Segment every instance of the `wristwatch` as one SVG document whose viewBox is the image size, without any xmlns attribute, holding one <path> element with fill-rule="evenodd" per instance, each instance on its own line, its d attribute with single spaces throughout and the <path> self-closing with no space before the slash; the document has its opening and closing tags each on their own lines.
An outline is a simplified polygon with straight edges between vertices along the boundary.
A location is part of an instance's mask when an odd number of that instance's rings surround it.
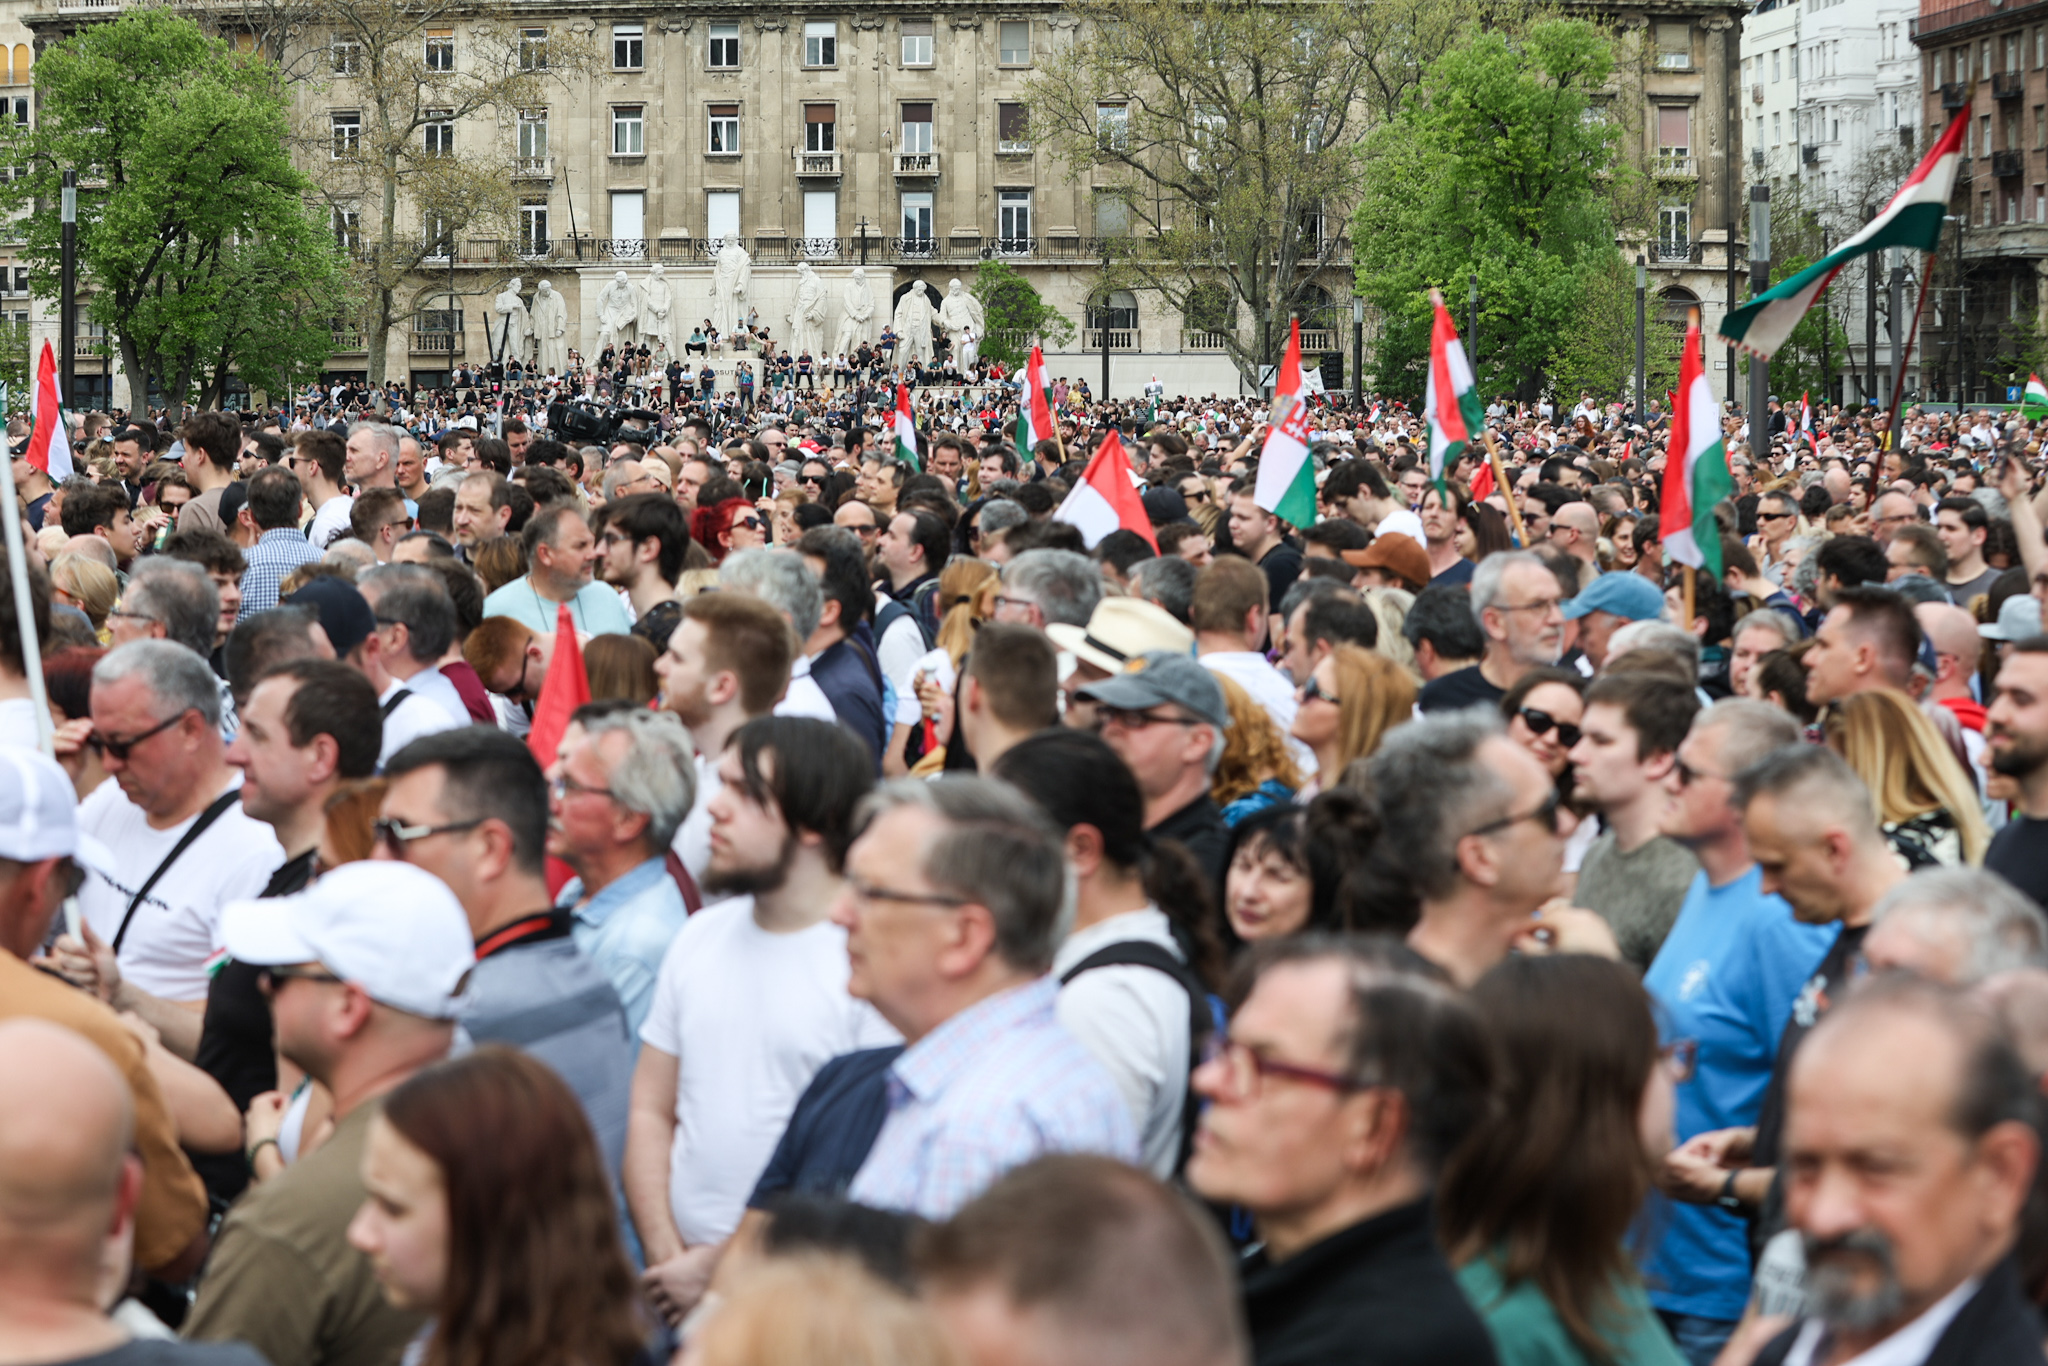
<svg viewBox="0 0 2048 1366">
<path fill-rule="evenodd" d="M 1740 1171 L 1730 1171 L 1714 1199 L 1715 1205 L 1732 1213 L 1741 1213 L 1744 1207 L 1743 1202 L 1735 1190 L 1735 1183 Z"/>
</svg>

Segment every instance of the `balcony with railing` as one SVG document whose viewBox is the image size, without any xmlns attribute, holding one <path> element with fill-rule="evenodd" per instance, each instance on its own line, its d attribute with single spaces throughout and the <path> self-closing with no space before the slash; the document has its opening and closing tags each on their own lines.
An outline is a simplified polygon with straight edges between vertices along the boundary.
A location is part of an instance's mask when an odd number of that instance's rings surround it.
<svg viewBox="0 0 2048 1366">
<path fill-rule="evenodd" d="M 411 352 L 415 354 L 460 357 L 463 353 L 463 333 L 447 331 L 416 331 L 411 334 Z"/>
<path fill-rule="evenodd" d="M 94 12 L 111 13 L 123 9 L 124 0 L 56 0 L 55 8 L 60 12 Z"/>
<path fill-rule="evenodd" d="M 549 239 L 521 238 L 468 238 L 461 244 L 459 263 L 466 265 L 487 265 L 523 261 L 545 261 L 557 258 L 562 252 L 562 243 Z"/>
<path fill-rule="evenodd" d="M 841 153 L 834 151 L 813 152 L 798 148 L 792 148 L 792 156 L 796 163 L 796 175 L 806 178 L 837 178 L 841 176 Z"/>
<path fill-rule="evenodd" d="M 95 360 L 103 358 L 107 353 L 108 337 L 102 332 L 95 334 L 82 334 L 74 338 L 73 353 L 75 359 Z"/>
<path fill-rule="evenodd" d="M 578 260 L 615 261 L 641 261 L 649 258 L 649 244 L 645 238 L 614 238 L 602 239 L 585 236 L 571 238 L 573 255 Z"/>
<path fill-rule="evenodd" d="M 1687 149 L 1664 148 L 1659 150 L 1654 163 L 1654 172 L 1657 177 L 1666 179 L 1681 178 L 1698 178 L 1698 161 Z"/>
<path fill-rule="evenodd" d="M 2024 73 L 2019 71 L 1993 72 L 1991 80 L 1992 99 L 2000 101 L 2020 98 L 2024 93 Z"/>
<path fill-rule="evenodd" d="M 512 177 L 516 180 L 550 180 L 554 179 L 553 159 L 548 156 L 519 156 L 514 159 Z"/>
<path fill-rule="evenodd" d="M 1654 259 L 1663 262 L 1690 262 L 1693 256 L 1693 244 L 1689 238 L 1678 236 L 1665 236 L 1659 238 L 1654 247 Z"/>
<path fill-rule="evenodd" d="M 900 179 L 933 179 L 939 175 L 941 153 L 934 152 L 899 152 L 894 153 L 894 175 Z"/>
<path fill-rule="evenodd" d="M 2025 155 L 2021 150 L 2003 150 L 1991 152 L 1992 174 L 1999 179 L 2023 176 L 2025 169 Z"/>
<path fill-rule="evenodd" d="M 1942 108 L 1946 111 L 1956 111 L 1967 107 L 1968 85 L 1962 82 L 1951 82 L 1940 85 L 1940 95 Z"/>
<path fill-rule="evenodd" d="M 1182 349 L 1187 352 L 1220 353 L 1228 349 L 1229 333 L 1218 331 L 1190 330 L 1183 333 Z"/>
<path fill-rule="evenodd" d="M 1303 328 L 1300 333 L 1301 350 L 1305 353 L 1315 351 L 1334 351 L 1340 349 L 1339 334 L 1335 329 L 1319 328 Z"/>
<path fill-rule="evenodd" d="M 360 353 L 366 351 L 363 335 L 359 329 L 349 328 L 334 328 L 331 334 L 331 349 L 337 353 Z"/>
<path fill-rule="evenodd" d="M 1137 351 L 1141 349 L 1141 334 L 1138 328 L 1091 328 L 1083 328 L 1082 347 L 1083 351 Z"/>
</svg>

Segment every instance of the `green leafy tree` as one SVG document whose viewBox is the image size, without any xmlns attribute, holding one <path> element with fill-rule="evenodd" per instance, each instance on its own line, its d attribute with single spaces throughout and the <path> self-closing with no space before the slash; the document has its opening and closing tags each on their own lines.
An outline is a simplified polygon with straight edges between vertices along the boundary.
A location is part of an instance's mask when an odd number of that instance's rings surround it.
<svg viewBox="0 0 2048 1366">
<path fill-rule="evenodd" d="M 988 260 L 979 265 L 971 292 L 985 308 L 987 335 L 978 348 L 981 355 L 1013 369 L 1024 364 L 1032 343 L 1070 343 L 1075 331 L 1072 321 L 1046 304 L 1028 280 L 1004 261 Z"/>
<path fill-rule="evenodd" d="M 0 157 L 28 170 L 0 189 L 0 206 L 20 213 L 33 286 L 45 296 L 57 293 L 59 168 L 79 169 L 78 256 L 89 316 L 111 332 L 140 404 L 152 379 L 162 383 L 166 401 L 183 402 L 197 374 L 213 373 L 212 394 L 224 389 L 226 372 L 245 366 L 261 369 L 304 347 L 294 328 L 263 316 L 233 327 L 226 320 L 251 301 L 231 297 L 257 279 L 277 298 L 298 298 L 330 312 L 344 303 L 331 243 L 304 235 L 310 184 L 291 162 L 288 100 L 274 70 L 260 59 L 239 54 L 168 10 L 144 8 L 90 28 L 45 50 L 35 69 L 41 121 L 0 135 Z"/>
<path fill-rule="evenodd" d="M 1382 389 L 1421 394 L 1432 318 L 1425 294 L 1433 284 L 1459 298 L 1468 275 L 1478 274 L 1482 300 L 1476 361 L 1482 391 L 1511 388 L 1529 399 L 1549 380 L 1562 339 L 1584 306 L 1589 283 L 1608 273 L 1616 259 L 1610 207 L 1614 194 L 1636 174 L 1619 157 L 1621 129 L 1602 116 L 1595 100 L 1614 70 L 1613 46 L 1602 28 L 1586 20 L 1543 18 L 1518 35 L 1475 30 L 1433 62 L 1397 118 L 1369 138 L 1365 192 L 1353 221 L 1357 287 L 1382 315 L 1376 367 Z"/>
<path fill-rule="evenodd" d="M 1558 393 L 1571 395 L 1586 391 L 1604 402 L 1634 398 L 1636 305 L 1633 267 L 1614 254 L 1601 266 L 1587 272 L 1579 305 L 1558 338 L 1550 372 Z M 1666 392 L 1676 390 L 1684 330 L 1659 317 L 1659 302 L 1654 297 L 1645 301 L 1645 397 L 1661 401 Z"/>
</svg>

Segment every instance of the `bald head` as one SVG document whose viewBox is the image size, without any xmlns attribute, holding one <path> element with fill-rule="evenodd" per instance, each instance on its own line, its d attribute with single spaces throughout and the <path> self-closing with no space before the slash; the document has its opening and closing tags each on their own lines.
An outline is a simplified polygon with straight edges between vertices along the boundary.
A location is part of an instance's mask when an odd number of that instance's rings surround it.
<svg viewBox="0 0 2048 1366">
<path fill-rule="evenodd" d="M 1552 517 L 1553 535 L 1561 528 L 1578 532 L 1583 539 L 1590 541 L 1598 536 L 1598 517 L 1593 507 L 1587 502 L 1571 502 L 1560 506 Z"/>
<path fill-rule="evenodd" d="M 35 1103 L 0 1105 L 0 1279 L 21 1276 L 62 1284 L 54 1293 L 75 1295 L 81 1284 L 90 1299 L 97 1277 L 102 1243 L 113 1227 L 134 1127 L 133 1100 L 126 1081 L 105 1053 L 79 1034 L 39 1019 L 15 1018 L 0 1024 L 0 1096 L 35 1097 Z"/>
<path fill-rule="evenodd" d="M 110 569 L 118 569 L 117 557 L 110 543 L 103 537 L 96 535 L 81 535 L 70 538 L 64 545 L 65 552 L 79 554 L 103 564 Z"/>
<path fill-rule="evenodd" d="M 1959 606 L 1943 603 L 1920 603 L 1913 610 L 1923 630 L 1933 644 L 1937 654 L 1955 656 L 1973 670 L 1981 649 L 1981 640 L 1975 619 L 1969 611 Z"/>
</svg>

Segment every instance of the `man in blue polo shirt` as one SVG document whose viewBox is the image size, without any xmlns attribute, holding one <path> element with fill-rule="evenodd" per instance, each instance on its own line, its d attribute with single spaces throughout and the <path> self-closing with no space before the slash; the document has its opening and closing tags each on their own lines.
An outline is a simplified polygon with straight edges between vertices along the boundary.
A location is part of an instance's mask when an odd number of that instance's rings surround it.
<svg viewBox="0 0 2048 1366">
<path fill-rule="evenodd" d="M 1783 710 L 1748 699 L 1728 699 L 1700 712 L 1680 748 L 1668 782 L 1674 799 L 1661 827 L 1664 834 L 1691 849 L 1703 865 L 1644 981 L 1656 1002 L 1667 1048 L 1691 1064 L 1691 1075 L 1677 1086 L 1676 1135 L 1681 1146 L 1668 1157 L 1659 1183 L 1670 1201 L 1652 1217 L 1657 1239 L 1643 1262 L 1652 1302 L 1692 1366 L 1709 1366 L 1742 1314 L 1752 1278 L 1745 1224 L 1730 1188 L 1733 1172 L 1690 1138 L 1755 1123 L 1796 995 L 1833 940 L 1835 927 L 1799 923 L 1782 897 L 1765 894 L 1733 800 L 1734 776 L 1769 753 L 1800 741 L 1798 723 Z"/>
</svg>

